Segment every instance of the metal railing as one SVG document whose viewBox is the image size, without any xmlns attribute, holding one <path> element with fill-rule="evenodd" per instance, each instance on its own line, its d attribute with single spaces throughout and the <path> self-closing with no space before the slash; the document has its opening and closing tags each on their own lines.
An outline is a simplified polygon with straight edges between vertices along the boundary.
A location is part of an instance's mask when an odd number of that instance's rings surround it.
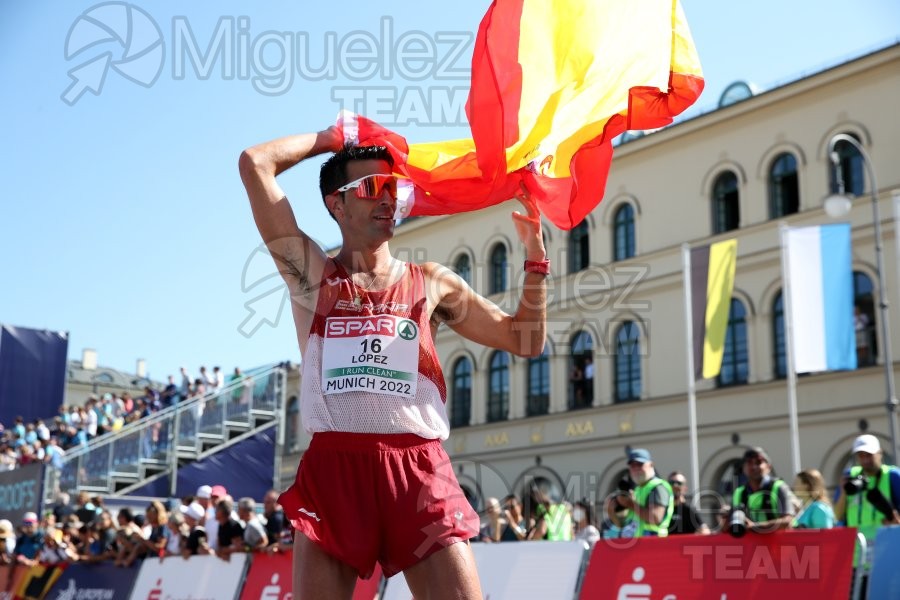
<svg viewBox="0 0 900 600">
<path fill-rule="evenodd" d="M 71 492 L 84 491 L 112 496 L 159 473 L 176 472 L 180 462 L 189 462 L 209 453 L 213 447 L 224 445 L 232 438 L 260 428 L 278 418 L 284 406 L 287 372 L 282 366 L 272 366 L 247 372 L 241 379 L 231 382 L 216 392 L 182 402 L 122 427 L 119 431 L 96 438 L 85 446 L 67 451 L 60 469 L 48 468 L 45 473 L 44 502 L 51 502 L 59 491 Z"/>
</svg>

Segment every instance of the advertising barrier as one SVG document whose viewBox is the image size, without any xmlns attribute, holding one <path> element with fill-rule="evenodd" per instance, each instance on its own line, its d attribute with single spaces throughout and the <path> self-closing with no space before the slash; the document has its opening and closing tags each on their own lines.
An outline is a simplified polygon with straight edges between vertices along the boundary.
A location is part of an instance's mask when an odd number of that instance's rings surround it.
<svg viewBox="0 0 900 600">
<path fill-rule="evenodd" d="M 874 556 L 871 571 L 869 577 L 868 590 L 869 598 L 900 598 L 900 569 L 898 569 L 898 557 L 900 557 L 900 526 L 879 527 L 876 537 L 874 547 Z"/>
<path fill-rule="evenodd" d="M 235 600 L 239 594 L 248 562 L 247 554 L 233 554 L 227 562 L 213 555 L 201 556 L 193 556 L 188 560 L 178 557 L 169 557 L 163 560 L 156 558 L 145 559 L 142 564 L 131 594 L 132 598 L 159 600 Z"/>
<path fill-rule="evenodd" d="M 628 598 L 651 598 L 729 600 L 748 598 L 764 598 L 768 600 L 806 598 L 849 598 L 855 530 L 842 528 L 827 530 L 802 530 L 761 534 L 749 533 L 740 539 L 725 535 L 701 536 L 687 535 L 598 542 L 593 550 L 582 586 L 580 598 L 594 600 Z"/>
<path fill-rule="evenodd" d="M 44 466 L 40 463 L 34 463 L 17 468 L 13 470 L 0 472 L 0 515 L 12 522 L 14 526 L 20 524 L 26 512 L 39 512 L 40 506 Z"/>
<path fill-rule="evenodd" d="M 472 547 L 478 569 L 483 595 L 491 600 L 520 600 L 526 598 L 539 598 L 543 600 L 571 600 L 574 596 L 582 563 L 586 553 L 586 545 L 581 541 L 565 542 L 553 542 L 536 541 L 524 543 L 474 543 Z M 412 595 L 402 575 L 397 575 L 387 581 L 383 600 L 410 600 Z"/>
<path fill-rule="evenodd" d="M 802 530 L 734 538 L 726 535 L 600 540 L 589 554 L 582 542 L 477 543 L 472 546 L 485 598 L 493 600 L 535 598 L 569 600 L 577 596 L 584 600 L 621 599 L 688 599 L 731 600 L 746 598 L 784 599 L 849 597 L 856 530 L 844 528 L 820 531 Z M 45 567 L 0 566 L 0 600 L 115 600 L 122 598 L 152 600 L 292 600 L 292 552 L 274 554 L 234 554 L 228 562 L 213 556 L 151 558 L 132 568 L 115 567 L 110 564 Z M 870 598 L 900 598 L 900 577 L 895 558 L 900 555 L 900 527 L 886 527 L 879 531 L 869 586 Z M 402 574 L 386 581 L 382 600 L 410 600 L 412 596 Z M 382 579 L 379 567 L 370 580 L 358 580 L 353 600 L 372 600 L 377 596 Z"/>
<path fill-rule="evenodd" d="M 292 600 L 292 552 L 272 554 L 254 554 L 252 560 L 249 571 L 240 596 L 241 600 Z M 375 571 L 370 579 L 366 580 L 358 579 L 353 600 L 373 600 L 377 594 L 381 580 L 381 569 L 377 564 Z"/>
<path fill-rule="evenodd" d="M 14 571 L 9 589 L 9 597 L 18 600 L 43 600 L 62 572 L 66 569 L 67 565 L 63 564 L 58 566 L 46 566 L 40 565 L 29 567 L 17 566 Z"/>
<path fill-rule="evenodd" d="M 254 555 L 240 596 L 241 600 L 292 600 L 292 553 L 265 554 Z"/>
<path fill-rule="evenodd" d="M 129 598 L 133 586 L 139 570 L 139 566 L 123 567 L 114 566 L 110 563 L 90 564 L 76 563 L 65 569 L 50 591 L 46 596 L 46 600 L 115 600 Z"/>
<path fill-rule="evenodd" d="M 0 600 L 13 600 L 15 592 L 24 576 L 29 570 L 29 568 L 15 565 L 2 565 L 0 568 Z"/>
</svg>

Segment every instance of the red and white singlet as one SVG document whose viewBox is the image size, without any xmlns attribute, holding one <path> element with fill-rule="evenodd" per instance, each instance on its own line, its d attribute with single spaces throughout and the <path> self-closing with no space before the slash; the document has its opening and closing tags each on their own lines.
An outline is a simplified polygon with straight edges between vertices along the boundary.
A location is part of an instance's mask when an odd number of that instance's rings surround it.
<svg viewBox="0 0 900 600">
<path fill-rule="evenodd" d="M 301 413 L 305 430 L 310 433 L 330 431 L 382 434 L 411 433 L 427 439 L 448 439 L 449 425 L 445 406 L 446 387 L 431 334 L 425 291 L 425 277 L 419 265 L 406 263 L 402 278 L 384 291 L 364 291 L 355 286 L 346 270 L 330 258 L 323 278 L 302 364 Z"/>
</svg>

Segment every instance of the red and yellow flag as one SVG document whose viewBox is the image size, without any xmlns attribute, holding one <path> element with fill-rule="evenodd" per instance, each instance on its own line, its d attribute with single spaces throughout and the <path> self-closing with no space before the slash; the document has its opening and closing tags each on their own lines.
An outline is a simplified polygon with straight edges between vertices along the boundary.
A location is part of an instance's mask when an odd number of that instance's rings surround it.
<svg viewBox="0 0 900 600">
<path fill-rule="evenodd" d="M 406 213 L 413 216 L 449 214 L 482 208 L 510 199 L 523 180 L 542 211 L 556 225 L 567 230 L 580 222 L 602 199 L 612 155 L 612 140 L 624 131 L 657 128 L 668 124 L 698 98 L 704 86 L 698 57 L 679 0 L 494 0 L 480 24 L 472 58 L 472 79 L 466 110 L 472 135 L 470 139 L 408 145 L 403 138 L 362 117 L 354 117 L 352 137 L 362 144 L 386 144 L 394 156 L 396 172 L 414 182 L 414 194 Z"/>
</svg>

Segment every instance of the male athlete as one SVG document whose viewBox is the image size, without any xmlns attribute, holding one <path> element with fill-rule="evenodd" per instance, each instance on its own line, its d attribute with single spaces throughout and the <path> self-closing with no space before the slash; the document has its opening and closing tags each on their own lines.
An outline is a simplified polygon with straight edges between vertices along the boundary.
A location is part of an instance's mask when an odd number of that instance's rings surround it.
<svg viewBox="0 0 900 600">
<path fill-rule="evenodd" d="M 527 209 L 526 214 L 512 213 L 515 226 L 526 251 L 525 280 L 518 309 L 512 317 L 472 290 L 458 275 L 436 263 L 413 264 L 394 259 L 388 246 L 395 227 L 396 187 L 391 156 L 384 147 L 345 146 L 339 129 L 332 127 L 324 131 L 281 138 L 245 150 L 239 160 L 240 171 L 258 228 L 291 293 L 292 308 L 302 359 L 301 415 L 312 440 L 298 468 L 296 482 L 279 500 L 297 532 L 294 559 L 294 593 L 296 598 L 351 598 L 357 577 L 369 577 L 378 561 L 387 577 L 403 571 L 415 599 L 483 598 L 469 540 L 478 534 L 478 519 L 462 493 L 440 441 L 449 436 L 444 379 L 432 339 L 441 322 L 472 341 L 523 356 L 538 356 L 543 349 L 546 327 L 546 277 L 548 270 L 538 211 L 524 188 L 515 195 Z M 341 228 L 342 246 L 336 257 L 329 257 L 300 229 L 276 176 L 303 160 L 325 153 L 334 153 L 321 168 L 320 189 L 326 208 Z"/>
</svg>

